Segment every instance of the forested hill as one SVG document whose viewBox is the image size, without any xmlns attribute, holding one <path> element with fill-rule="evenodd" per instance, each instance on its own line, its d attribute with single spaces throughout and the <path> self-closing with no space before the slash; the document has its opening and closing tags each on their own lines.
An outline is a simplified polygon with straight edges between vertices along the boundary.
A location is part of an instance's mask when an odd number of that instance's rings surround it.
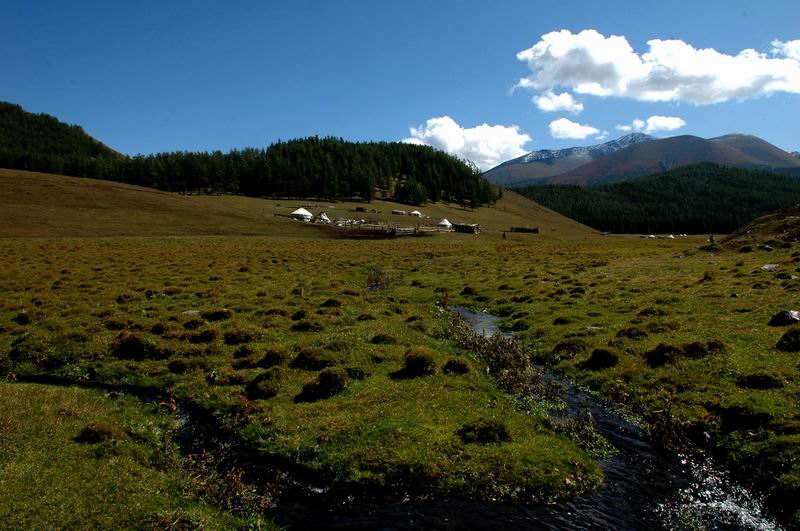
<svg viewBox="0 0 800 531">
<path fill-rule="evenodd" d="M 118 157 L 119 154 L 85 133 L 80 126 L 66 124 L 47 114 L 36 114 L 27 112 L 20 106 L 5 102 L 0 102 L 0 150 L 9 153 L 20 153 L 84 157 Z"/>
<path fill-rule="evenodd" d="M 533 186 L 516 190 L 547 207 L 575 220 L 600 230 L 618 233 L 728 233 L 762 215 L 800 202 L 800 179 L 765 172 L 728 168 L 710 164 L 699 164 L 625 182 L 589 188 L 569 185 Z"/>
<path fill-rule="evenodd" d="M 80 127 L 67 125 L 48 115 L 27 113 L 19 106 L 0 102 L 0 167 L 109 180 L 152 187 L 168 191 L 197 191 L 238 193 L 251 196 L 286 197 L 312 197 L 330 199 L 371 199 L 377 196 L 414 204 L 442 200 L 473 206 L 493 203 L 501 192 L 482 177 L 477 169 L 454 157 L 430 147 L 394 142 L 348 142 L 338 138 L 308 138 L 275 143 L 264 149 L 246 149 L 223 152 L 173 152 L 131 157 L 120 155 L 84 133 Z"/>
</svg>

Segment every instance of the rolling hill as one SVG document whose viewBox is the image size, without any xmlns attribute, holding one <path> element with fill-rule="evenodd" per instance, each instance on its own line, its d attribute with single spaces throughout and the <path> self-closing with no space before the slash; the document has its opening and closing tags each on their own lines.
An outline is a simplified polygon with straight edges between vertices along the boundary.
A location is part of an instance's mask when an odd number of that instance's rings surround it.
<svg viewBox="0 0 800 531">
<path fill-rule="evenodd" d="M 410 226 L 419 222 L 415 218 L 392 216 L 389 211 L 399 206 L 389 201 L 374 200 L 367 206 L 383 212 L 379 214 L 354 213 L 356 206 L 365 207 L 366 203 L 340 202 L 333 203 L 310 200 L 271 200 L 229 195 L 220 196 L 198 195 L 189 196 L 159 191 L 150 188 L 100 180 L 13 170 L 0 169 L 0 237 L 179 236 L 220 235 L 271 235 L 293 237 L 326 237 L 317 226 L 290 221 L 274 214 L 287 214 L 302 204 L 315 212 L 324 209 L 333 218 L 354 217 L 396 222 Z M 479 223 L 495 237 L 512 226 L 531 226 L 540 228 L 540 237 L 575 239 L 589 237 L 596 232 L 513 192 L 506 192 L 495 206 L 466 210 L 454 203 L 432 203 L 420 208 L 428 217 L 422 224 L 433 224 L 445 217 L 454 222 Z"/>
<path fill-rule="evenodd" d="M 569 169 L 570 162 L 575 162 L 575 158 L 565 157 L 564 162 L 553 163 L 551 167 L 559 172 L 546 175 L 538 167 L 518 162 L 510 161 L 486 173 L 487 178 L 499 183 L 507 175 L 515 176 L 514 187 L 535 184 L 550 184 L 592 186 L 624 181 L 637 177 L 667 171 L 684 166 L 706 162 L 733 168 L 772 170 L 791 175 L 800 175 L 800 159 L 755 136 L 738 134 L 709 139 L 686 135 L 657 139 L 650 138 L 628 143 L 619 149 L 610 150 L 595 157 L 586 158 L 584 163 Z M 618 140 L 628 139 L 632 135 L 628 135 Z"/>
<path fill-rule="evenodd" d="M 66 124 L 47 114 L 36 114 L 25 111 L 21 106 L 6 102 L 0 102 L 0 150 L 8 155 L 16 153 L 29 155 L 47 155 L 94 158 L 120 158 L 120 154 L 89 135 L 80 126 Z"/>
</svg>

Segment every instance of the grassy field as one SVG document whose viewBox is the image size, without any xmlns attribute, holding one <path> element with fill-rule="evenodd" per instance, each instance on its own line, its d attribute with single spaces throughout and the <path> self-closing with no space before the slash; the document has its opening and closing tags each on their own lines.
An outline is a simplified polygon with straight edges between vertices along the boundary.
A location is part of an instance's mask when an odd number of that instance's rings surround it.
<svg viewBox="0 0 800 531">
<path fill-rule="evenodd" d="M 498 208 L 467 211 L 437 204 L 419 209 L 432 216 L 483 223 L 490 231 L 479 236 L 446 234 L 431 237 L 373 241 L 331 239 L 313 227 L 258 212 L 301 205 L 230 197 L 178 197 L 157 193 L 158 201 L 192 202 L 189 211 L 171 210 L 178 220 L 163 224 L 154 205 L 152 225 L 135 227 L 87 205 L 87 213 L 60 224 L 32 208 L 0 226 L 0 251 L 0 372 L 17 381 L 47 376 L 87 385 L 133 387 L 195 405 L 259 450 L 295 464 L 333 484 L 367 488 L 398 487 L 461 495 L 529 500 L 555 499 L 596 486 L 602 480 L 593 449 L 548 417 L 545 392 L 524 400 L 499 390 L 497 383 L 510 381 L 508 371 L 454 340 L 449 319 L 436 305 L 446 287 L 450 302 L 500 314 L 536 360 L 552 365 L 649 424 L 667 444 L 688 438 L 714 451 L 771 496 L 772 507 L 797 525 L 800 491 L 800 371 L 798 354 L 774 348 L 786 329 L 766 326 L 772 315 L 797 303 L 796 261 L 792 248 L 748 253 L 698 251 L 702 239 L 654 240 L 601 236 L 509 193 Z M 237 227 L 223 212 L 233 206 L 243 212 L 239 235 L 220 235 L 219 227 Z M 512 225 L 540 226 L 541 235 L 499 234 Z M 84 224 L 78 238 L 64 236 L 71 223 Z M 27 205 L 43 201 L 32 182 Z M 129 229 L 162 236 L 119 237 Z M 778 265 L 771 271 L 760 269 L 766 262 Z"/>
<path fill-rule="evenodd" d="M 507 192 L 495 207 L 466 210 L 454 204 L 437 204 L 416 207 L 381 201 L 369 203 L 332 202 L 312 200 L 268 200 L 236 196 L 186 196 L 106 181 L 4 169 L 0 169 L 0 237 L 57 237 L 228 235 L 268 235 L 286 237 L 319 237 L 318 231 L 274 214 L 285 215 L 302 205 L 316 214 L 324 211 L 332 218 L 356 218 L 370 221 L 399 223 L 405 226 L 434 225 L 442 218 L 461 223 L 479 223 L 490 232 L 509 230 L 513 226 L 531 226 L 540 228 L 542 238 L 589 238 L 596 232 L 512 192 Z M 407 216 L 391 215 L 391 209 L 420 210 L 429 218 L 421 220 Z M 382 214 L 355 212 L 356 207 L 380 210 Z"/>
<path fill-rule="evenodd" d="M 104 529 L 135 528 L 166 529 L 204 528 L 213 529 L 250 527 L 268 529 L 277 528 L 257 515 L 243 516 L 220 510 L 214 503 L 221 500 L 207 497 L 208 491 L 199 490 L 193 484 L 209 481 L 209 476 L 186 468 L 175 455 L 169 435 L 176 421 L 155 406 L 145 407 L 137 400 L 121 395 L 108 395 L 97 391 L 28 384 L 1 383 L 0 389 L 0 527 L 7 529 L 59 529 L 81 528 Z"/>
</svg>

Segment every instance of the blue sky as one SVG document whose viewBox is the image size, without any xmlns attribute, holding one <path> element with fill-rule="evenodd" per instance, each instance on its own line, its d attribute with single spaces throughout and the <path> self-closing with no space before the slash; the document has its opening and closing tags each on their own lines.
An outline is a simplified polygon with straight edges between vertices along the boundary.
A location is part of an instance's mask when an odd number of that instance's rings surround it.
<svg viewBox="0 0 800 531">
<path fill-rule="evenodd" d="M 632 126 L 640 118 L 639 128 L 658 135 L 691 134 L 708 137 L 734 132 L 753 133 L 785 149 L 799 150 L 800 90 L 793 90 L 793 70 L 769 89 L 749 91 L 744 99 L 696 86 L 680 87 L 681 95 L 665 97 L 629 87 L 660 81 L 628 76 L 603 87 L 577 86 L 562 58 L 537 57 L 532 66 L 516 55 L 541 42 L 542 36 L 567 29 L 566 42 L 575 53 L 596 49 L 592 43 L 615 35 L 623 37 L 637 57 L 651 50 L 647 41 L 676 39 L 695 49 L 710 48 L 731 57 L 750 47 L 771 59 L 783 59 L 782 70 L 795 68 L 787 62 L 793 50 L 775 55 L 773 41 L 788 43 L 800 39 L 800 2 L 792 1 L 599 2 L 371 1 L 213 2 L 164 0 L 119 2 L 4 0 L 0 5 L 0 99 L 83 126 L 88 133 L 127 154 L 175 150 L 206 150 L 265 145 L 277 140 L 310 135 L 334 135 L 353 140 L 402 140 L 410 137 L 413 126 L 418 140 L 485 162 L 524 150 L 583 145 L 625 134 L 615 126 Z M 583 104 L 583 111 L 542 112 L 532 100 L 550 91 Z M 686 125 L 670 130 L 645 122 L 651 116 L 681 119 Z M 602 76 L 604 64 L 592 64 L 578 73 L 582 74 Z M 511 89 L 524 77 L 537 87 Z M 598 31 L 593 42 L 583 30 Z M 597 130 L 577 139 L 588 131 L 570 123 Z M 429 122 L 446 116 L 453 122 Z M 495 128 L 473 129 L 485 123 Z M 724 101 L 706 104 L 716 96 Z"/>
</svg>

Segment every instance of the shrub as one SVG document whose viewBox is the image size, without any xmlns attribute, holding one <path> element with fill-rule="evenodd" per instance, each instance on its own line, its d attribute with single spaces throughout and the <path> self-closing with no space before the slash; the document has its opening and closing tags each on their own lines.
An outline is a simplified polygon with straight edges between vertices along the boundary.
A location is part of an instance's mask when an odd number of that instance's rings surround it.
<svg viewBox="0 0 800 531">
<path fill-rule="evenodd" d="M 234 331 L 229 331 L 224 334 L 224 341 L 226 345 L 238 345 L 247 343 L 251 342 L 255 339 L 255 335 L 252 331 L 240 330 Z"/>
<path fill-rule="evenodd" d="M 617 365 L 619 361 L 619 356 L 615 353 L 605 349 L 595 349 L 587 360 L 579 364 L 579 367 L 586 370 L 590 370 L 594 371 L 606 369 Z"/>
<path fill-rule="evenodd" d="M 218 321 L 230 319 L 232 316 L 232 312 L 226 308 L 218 308 L 216 309 L 212 309 L 201 311 L 201 316 L 205 319 L 209 321 Z"/>
<path fill-rule="evenodd" d="M 117 358 L 138 361 L 149 359 L 162 359 L 168 356 L 153 343 L 135 334 L 123 332 L 118 336 L 113 345 L 112 355 Z"/>
<path fill-rule="evenodd" d="M 508 331 L 513 332 L 519 332 L 524 331 L 529 329 L 530 325 L 522 320 L 515 320 L 512 324 L 508 329 Z"/>
<path fill-rule="evenodd" d="M 370 373 L 361 368 L 357 367 L 346 367 L 345 370 L 349 378 L 357 380 L 363 380 L 370 376 Z"/>
<path fill-rule="evenodd" d="M 176 374 L 180 374 L 185 373 L 188 369 L 188 365 L 186 361 L 182 359 L 176 359 L 169 362 L 167 366 L 170 372 Z"/>
<path fill-rule="evenodd" d="M 123 432 L 117 427 L 105 422 L 94 422 L 83 428 L 79 434 L 73 439 L 77 442 L 87 444 L 94 444 L 111 440 L 121 440 L 124 436 Z"/>
<path fill-rule="evenodd" d="M 665 309 L 650 307 L 648 307 L 638 312 L 637 316 L 642 317 L 659 317 L 668 315 L 668 313 Z"/>
<path fill-rule="evenodd" d="M 616 337 L 621 338 L 627 338 L 635 340 L 640 340 L 646 338 L 648 335 L 646 331 L 636 327 L 629 327 L 620 330 L 617 332 Z"/>
<path fill-rule="evenodd" d="M 268 368 L 281 365 L 288 359 L 288 354 L 285 350 L 277 349 L 269 349 L 262 359 L 256 362 L 255 366 L 262 368 Z"/>
<path fill-rule="evenodd" d="M 334 365 L 334 362 L 326 354 L 323 350 L 315 347 L 301 347 L 297 355 L 288 366 L 291 368 L 312 371 L 317 371 Z"/>
<path fill-rule="evenodd" d="M 404 365 L 399 371 L 390 374 L 394 378 L 412 378 L 425 376 L 434 374 L 436 370 L 436 366 L 435 357 L 433 352 L 423 347 L 416 347 L 406 351 Z"/>
<path fill-rule="evenodd" d="M 786 352 L 796 352 L 800 351 L 800 329 L 794 329 L 786 332 L 780 339 L 776 345 L 776 349 Z"/>
<path fill-rule="evenodd" d="M 508 429 L 504 423 L 500 421 L 492 419 L 480 419 L 476 422 L 463 425 L 457 432 L 457 434 L 465 444 L 473 443 L 482 444 L 509 442 L 512 440 Z"/>
<path fill-rule="evenodd" d="M 784 380 L 777 375 L 765 373 L 756 373 L 740 376 L 737 380 L 737 386 L 748 389 L 757 389 L 761 390 L 783 388 L 785 384 Z"/>
<path fill-rule="evenodd" d="M 22 311 L 12 318 L 12 321 L 19 325 L 27 325 L 31 323 L 30 315 L 26 311 Z"/>
<path fill-rule="evenodd" d="M 553 354 L 557 359 L 570 358 L 583 353 L 588 349 L 588 345 L 584 341 L 577 339 L 568 339 L 557 344 L 553 349 Z"/>
<path fill-rule="evenodd" d="M 347 386 L 347 374 L 342 368 L 327 368 L 320 372 L 316 380 L 305 385 L 300 394 L 295 397 L 295 402 L 311 402 L 331 397 L 344 391 Z"/>
<path fill-rule="evenodd" d="M 64 345 L 56 344 L 37 335 L 24 334 L 12 342 L 11 349 L 8 354 L 8 359 L 15 364 L 30 363 L 39 368 L 47 370 L 55 370 L 73 361 L 74 355 L 71 349 Z"/>
<path fill-rule="evenodd" d="M 189 335 L 188 338 L 189 342 L 195 344 L 205 344 L 213 342 L 218 336 L 218 332 L 214 329 L 206 329 L 201 331 L 194 334 Z"/>
<path fill-rule="evenodd" d="M 300 321 L 291 326 L 291 331 L 298 332 L 313 332 L 317 333 L 322 331 L 324 328 L 321 324 L 311 321 Z"/>
<path fill-rule="evenodd" d="M 652 350 L 645 354 L 645 360 L 649 367 L 654 368 L 661 367 L 669 363 L 674 363 L 681 354 L 681 350 L 678 348 L 667 344 L 661 343 Z"/>
<path fill-rule="evenodd" d="M 709 355 L 709 351 L 707 347 L 703 344 L 699 342 L 692 342 L 683 346 L 683 351 L 684 355 L 690 358 L 694 359 L 698 359 Z"/>
<path fill-rule="evenodd" d="M 245 394 L 249 400 L 261 400 L 275 397 L 278 393 L 278 384 L 282 377 L 281 370 L 277 368 L 273 368 L 260 374 L 248 383 L 245 389 Z"/>
<path fill-rule="evenodd" d="M 449 359 L 441 371 L 445 374 L 451 374 L 460 375 L 467 374 L 470 370 L 469 365 L 465 361 L 456 359 Z"/>
<path fill-rule="evenodd" d="M 256 354 L 256 350 L 251 346 L 247 345 L 243 345 L 235 351 L 233 355 L 234 359 L 244 359 L 252 357 Z"/>
<path fill-rule="evenodd" d="M 371 343 L 376 345 L 391 344 L 397 344 L 397 339 L 390 335 L 386 334 L 378 334 L 372 338 Z"/>
<path fill-rule="evenodd" d="M 214 369 L 206 376 L 206 380 L 209 385 L 225 386 L 234 385 L 239 385 L 244 383 L 244 377 L 239 373 L 228 370 L 224 370 Z"/>
<path fill-rule="evenodd" d="M 188 330 L 194 330 L 199 328 L 206 323 L 201 319 L 195 318 L 187 321 L 183 323 L 183 327 Z"/>
</svg>

